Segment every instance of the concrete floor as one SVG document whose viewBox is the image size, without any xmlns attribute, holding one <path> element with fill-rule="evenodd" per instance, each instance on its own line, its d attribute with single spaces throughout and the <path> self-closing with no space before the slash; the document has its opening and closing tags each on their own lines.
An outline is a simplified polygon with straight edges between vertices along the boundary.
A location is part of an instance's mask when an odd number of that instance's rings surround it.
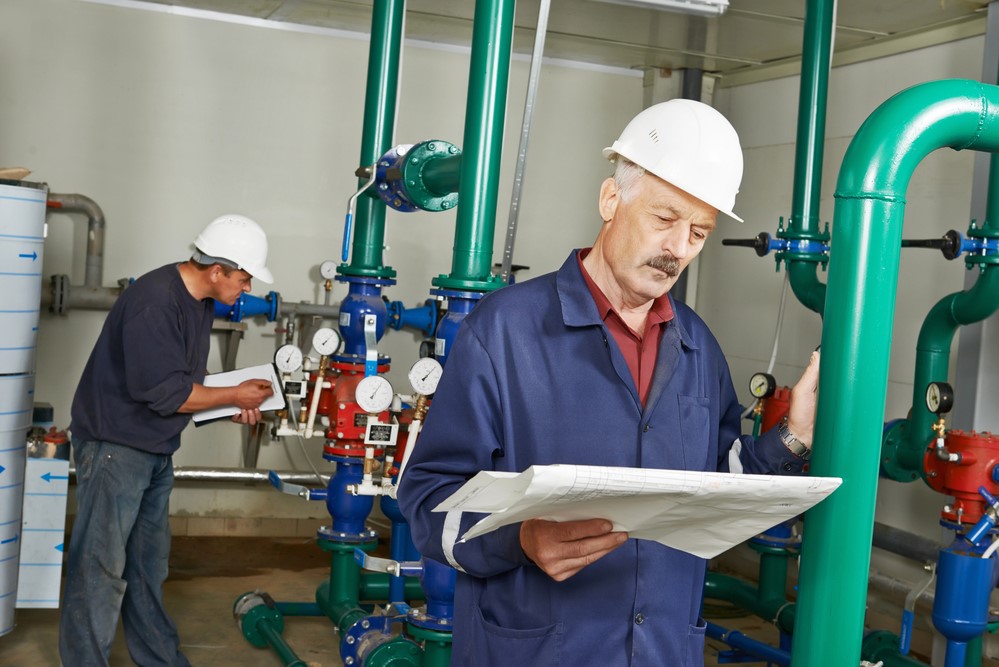
<svg viewBox="0 0 999 667">
<path fill-rule="evenodd" d="M 200 667 L 279 667 L 283 664 L 273 651 L 254 648 L 244 639 L 232 616 L 232 604 L 241 594 L 260 589 L 281 601 L 313 601 L 316 587 L 329 573 L 329 556 L 316 547 L 313 540 L 297 538 L 175 537 L 171 557 L 171 575 L 164 588 L 167 604 L 179 628 L 183 650 L 193 665 Z M 58 653 L 58 630 L 59 610 L 28 609 L 17 611 L 15 631 L 0 639 L 0 664 L 4 667 L 57 667 L 60 663 Z M 339 642 L 329 621 L 324 618 L 298 617 L 286 619 L 284 637 L 300 658 L 314 667 L 337 667 L 342 665 L 339 656 Z M 707 610 L 712 621 L 725 627 L 738 629 L 758 640 L 776 644 L 777 634 L 772 624 L 753 617 L 726 614 L 723 609 Z M 132 666 L 120 628 L 111 656 L 111 667 Z M 728 647 L 709 639 L 705 660 L 706 667 L 716 667 L 718 651 Z"/>
</svg>

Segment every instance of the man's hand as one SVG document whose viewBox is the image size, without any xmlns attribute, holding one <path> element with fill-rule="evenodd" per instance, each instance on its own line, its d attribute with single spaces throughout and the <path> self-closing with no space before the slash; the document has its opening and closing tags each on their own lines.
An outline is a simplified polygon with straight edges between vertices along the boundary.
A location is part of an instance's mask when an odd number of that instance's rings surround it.
<svg viewBox="0 0 999 667">
<path fill-rule="evenodd" d="M 611 532 L 612 523 L 604 519 L 597 519 L 561 522 L 533 519 L 522 522 L 520 532 L 520 540 L 523 551 L 531 561 L 556 581 L 564 581 L 622 544 L 629 538 L 626 532 Z"/>
<path fill-rule="evenodd" d="M 232 421 L 236 423 L 253 426 L 262 420 L 262 416 L 259 409 L 254 408 L 252 409 L 241 409 L 239 413 L 234 414 L 232 417 Z"/>
<path fill-rule="evenodd" d="M 273 390 L 270 383 L 266 380 L 254 379 L 243 381 L 243 382 L 236 386 L 236 394 L 234 404 L 238 407 L 244 410 L 252 410 L 258 408 L 262 403 L 265 400 L 273 394 Z"/>
<path fill-rule="evenodd" d="M 819 351 L 814 351 L 811 356 L 809 364 L 799 380 L 791 391 L 790 403 L 787 426 L 789 431 L 806 446 L 811 447 L 813 436 L 816 408 L 820 357 Z"/>
</svg>

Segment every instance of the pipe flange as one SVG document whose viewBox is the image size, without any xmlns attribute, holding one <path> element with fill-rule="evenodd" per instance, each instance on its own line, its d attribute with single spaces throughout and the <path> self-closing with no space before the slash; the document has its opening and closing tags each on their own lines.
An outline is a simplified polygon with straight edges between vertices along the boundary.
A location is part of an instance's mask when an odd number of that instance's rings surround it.
<svg viewBox="0 0 999 667">
<path fill-rule="evenodd" d="M 447 158 L 456 158 L 461 155 L 460 148 L 444 140 L 429 140 L 414 145 L 409 151 L 404 162 L 400 162 L 400 184 L 408 200 L 417 208 L 428 211 L 437 212 L 453 209 L 458 204 L 458 192 L 456 186 L 451 192 L 439 187 L 435 189 L 428 185 L 424 170 L 430 162 Z"/>
</svg>

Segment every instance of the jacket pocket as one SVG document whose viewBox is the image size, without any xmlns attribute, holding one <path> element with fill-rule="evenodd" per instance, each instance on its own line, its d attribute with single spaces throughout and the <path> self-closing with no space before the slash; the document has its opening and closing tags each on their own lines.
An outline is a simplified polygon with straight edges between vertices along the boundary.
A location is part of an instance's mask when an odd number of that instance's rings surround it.
<svg viewBox="0 0 999 667">
<path fill-rule="evenodd" d="M 680 427 L 685 469 L 695 471 L 705 471 L 707 466 L 709 450 L 711 446 L 710 410 L 709 399 L 705 397 L 678 395 L 678 402 Z"/>
<path fill-rule="evenodd" d="M 685 664 L 689 667 L 701 667 L 704 663 L 705 648 L 706 622 L 701 618 L 697 618 L 697 624 L 688 626 L 687 649 L 687 654 Z"/>
<path fill-rule="evenodd" d="M 542 665 L 556 667 L 560 664 L 560 654 L 562 635 L 562 623 L 534 628 L 511 628 L 497 625 L 488 621 L 483 617 L 480 609 L 475 608 L 477 623 L 473 624 L 473 633 L 477 635 L 471 643 L 477 656 L 481 656 L 481 662 L 476 661 L 476 666 L 501 666 L 518 665 L 524 667 L 528 665 Z"/>
</svg>

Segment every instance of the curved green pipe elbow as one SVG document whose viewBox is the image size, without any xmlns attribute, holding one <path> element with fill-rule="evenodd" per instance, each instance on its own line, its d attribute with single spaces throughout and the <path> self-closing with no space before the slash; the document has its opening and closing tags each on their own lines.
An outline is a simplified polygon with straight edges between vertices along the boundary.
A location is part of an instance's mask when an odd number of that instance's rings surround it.
<svg viewBox="0 0 999 667">
<path fill-rule="evenodd" d="M 799 624 L 791 660 L 794 667 L 837 667 L 858 662 L 865 611 L 870 551 L 856 546 L 869 543 L 872 538 L 883 425 L 906 188 L 919 161 L 938 147 L 999 151 L 999 88 L 973 81 L 951 80 L 927 83 L 902 91 L 881 105 L 861 126 L 846 152 L 837 185 L 834 218 L 836 242 L 831 250 L 823 328 L 818 409 L 810 474 L 843 478 L 841 488 L 806 514 L 798 606 Z"/>
<path fill-rule="evenodd" d="M 814 262 L 810 262 L 798 260 L 788 260 L 789 281 L 793 292 L 801 304 L 822 316 L 824 308 L 827 286 L 818 280 L 818 265 Z"/>
</svg>

